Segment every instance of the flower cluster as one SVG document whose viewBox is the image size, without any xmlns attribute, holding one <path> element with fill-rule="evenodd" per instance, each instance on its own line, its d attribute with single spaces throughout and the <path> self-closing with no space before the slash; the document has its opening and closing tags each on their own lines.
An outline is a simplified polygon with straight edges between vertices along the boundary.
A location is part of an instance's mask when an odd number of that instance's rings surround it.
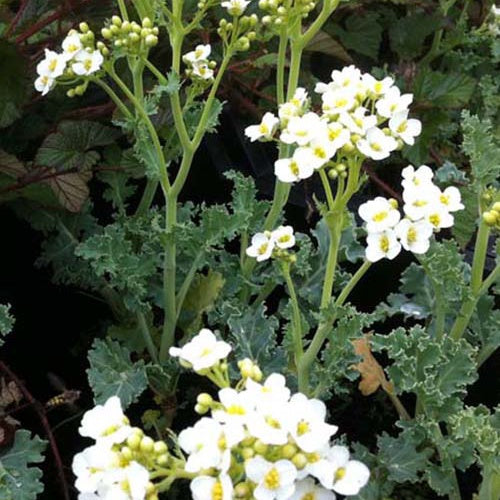
<svg viewBox="0 0 500 500">
<path fill-rule="evenodd" d="M 221 3 L 221 7 L 225 8 L 230 16 L 241 16 L 244 12 L 251 1 L 245 0 L 226 0 Z"/>
<path fill-rule="evenodd" d="M 244 132 L 252 140 L 270 141 L 274 139 L 279 130 L 279 141 L 294 148 L 291 157 L 277 160 L 275 164 L 275 174 L 283 182 L 291 183 L 312 176 L 315 170 L 336 163 L 341 163 L 344 158 L 354 154 L 376 160 L 383 160 L 404 144 L 412 145 L 421 131 L 421 122 L 408 117 L 408 107 L 414 97 L 410 94 L 402 94 L 390 76 L 380 81 L 350 65 L 340 71 L 334 70 L 331 75 L 332 81 L 328 83 L 318 83 L 314 91 L 322 96 L 321 114 L 310 110 L 310 100 L 305 89 L 299 87 L 290 101 L 279 105 L 278 117 L 269 112 L 265 114 L 260 124 L 248 127 Z"/>
<path fill-rule="evenodd" d="M 273 256 L 281 258 L 290 257 L 287 251 L 295 245 L 295 240 L 294 231 L 292 226 L 281 226 L 273 231 L 267 231 L 255 234 L 252 238 L 251 244 L 246 250 L 247 255 L 254 258 L 259 262 L 267 260 Z"/>
<path fill-rule="evenodd" d="M 403 248 L 416 254 L 423 254 L 429 249 L 430 239 L 435 231 L 453 226 L 454 220 L 452 213 L 464 208 L 459 190 L 455 187 L 450 186 L 442 191 L 433 182 L 433 172 L 428 166 L 422 165 L 417 170 L 411 165 L 402 170 L 403 202 L 403 210 L 406 217 L 402 218 L 397 208 L 397 201 L 379 197 L 362 204 L 359 208 L 358 213 L 365 223 L 365 227 L 368 234 L 367 239 L 366 258 L 373 263 L 383 258 L 394 259 Z"/>
<path fill-rule="evenodd" d="M 222 383 L 216 400 L 206 393 L 198 395 L 196 409 L 201 415 L 211 412 L 211 416 L 203 416 L 195 425 L 184 430 L 179 434 L 178 443 L 187 455 L 185 471 L 195 476 L 190 484 L 193 500 L 229 499 L 233 498 L 265 500 L 297 500 L 307 498 L 335 499 L 335 492 L 344 495 L 355 495 L 369 480 L 369 469 L 361 462 L 351 459 L 347 447 L 332 444 L 331 439 L 338 429 L 326 422 L 326 407 L 322 401 L 308 398 L 300 393 L 292 394 L 282 374 L 272 373 L 261 384 L 262 373 L 250 359 L 238 362 L 241 378 L 235 388 Z M 220 340 L 218 347 L 205 333 L 194 338 L 190 346 L 186 345 L 181 359 L 189 360 L 193 367 L 216 368 L 223 351 L 229 352 L 231 347 Z M 205 344 L 207 353 L 201 349 Z"/>
<path fill-rule="evenodd" d="M 492 206 L 490 210 L 485 211 L 482 215 L 483 219 L 487 225 L 495 228 L 500 229 L 500 201 L 496 201 Z"/>
<path fill-rule="evenodd" d="M 78 76 L 87 76 L 97 72 L 100 69 L 104 59 L 102 52 L 94 47 L 94 35 L 89 29 L 87 23 L 81 23 L 79 27 L 81 31 L 71 30 L 62 43 L 62 52 L 59 53 L 45 48 L 45 58 L 37 64 L 37 71 L 38 77 L 34 83 L 35 89 L 45 95 L 53 88 L 58 78 L 65 76 L 71 78 Z M 85 90 L 87 86 L 80 86 L 74 89 L 74 94 L 81 95 Z"/>
<path fill-rule="evenodd" d="M 182 58 L 187 67 L 186 74 L 193 79 L 206 80 L 212 80 L 214 75 L 215 61 L 210 61 L 209 57 L 211 53 L 211 47 L 210 44 L 196 46 L 194 50 L 185 54 Z"/>
<path fill-rule="evenodd" d="M 96 443 L 74 456 L 72 468 L 76 478 L 75 486 L 79 492 L 79 500 L 111 499 L 116 500 L 158 500 L 156 488 L 150 480 L 149 468 L 156 464 L 160 467 L 168 462 L 168 449 L 163 441 L 156 441 L 145 435 L 141 429 L 132 427 L 123 412 L 119 398 L 115 396 L 108 399 L 104 405 L 99 405 L 84 414 L 79 432 L 82 436 L 94 439 Z"/>
<path fill-rule="evenodd" d="M 147 17 L 141 20 L 141 25 L 134 21 L 122 20 L 119 16 L 114 15 L 101 31 L 102 37 L 112 43 L 114 47 L 120 49 L 129 54 L 138 54 L 146 51 L 153 46 L 157 45 L 158 41 L 159 27 L 153 26 L 153 22 Z"/>
</svg>

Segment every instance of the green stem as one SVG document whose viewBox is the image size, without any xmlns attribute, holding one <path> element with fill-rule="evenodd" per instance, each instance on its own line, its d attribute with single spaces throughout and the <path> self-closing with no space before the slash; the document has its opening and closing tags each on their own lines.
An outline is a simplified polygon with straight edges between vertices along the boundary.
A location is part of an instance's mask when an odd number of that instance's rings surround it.
<svg viewBox="0 0 500 500">
<path fill-rule="evenodd" d="M 278 55 L 277 68 L 277 74 L 276 78 L 277 82 L 277 101 L 278 105 L 284 103 L 285 96 L 284 89 L 284 77 L 286 62 L 286 53 L 288 42 L 287 28 L 285 24 L 280 30 L 280 34 Z"/>
<path fill-rule="evenodd" d="M 333 210 L 335 205 L 335 203 L 330 183 L 327 175 L 325 170 L 320 168 L 319 173 L 323 186 L 327 200 L 329 210 Z"/>
<path fill-rule="evenodd" d="M 362 264 L 351 278 L 347 284 L 343 289 L 339 295 L 336 301 L 336 305 L 343 305 L 350 294 L 354 288 L 362 278 L 371 266 L 372 264 L 371 262 L 366 260 Z"/>
<path fill-rule="evenodd" d="M 281 267 L 287 286 L 289 295 L 291 300 L 293 315 L 292 330 L 293 334 L 294 352 L 295 366 L 299 366 L 300 359 L 303 353 L 302 336 L 302 332 L 301 315 L 297 296 L 293 281 L 290 272 L 290 264 L 287 262 L 283 262 Z M 299 391 L 303 392 L 304 388 L 299 377 Z"/>
<path fill-rule="evenodd" d="M 118 0 L 118 3 L 120 12 L 122 19 L 128 21 L 129 19 L 128 14 L 124 0 Z"/>
<path fill-rule="evenodd" d="M 175 329 L 177 316 L 176 305 L 176 248 L 174 231 L 176 222 L 177 198 L 171 195 L 167 196 L 166 219 L 166 240 L 164 260 L 164 274 L 163 278 L 164 294 L 164 323 L 162 336 L 160 346 L 160 361 L 163 362 L 167 359 L 169 348 L 173 345 L 175 338 Z"/>
<path fill-rule="evenodd" d="M 178 319 L 186 296 L 188 292 L 197 270 L 199 266 L 203 256 L 203 250 L 198 253 L 193 262 L 176 297 L 176 318 Z"/>
<path fill-rule="evenodd" d="M 470 290 L 471 294 L 463 303 L 461 308 L 450 331 L 451 338 L 458 340 L 462 337 L 467 327 L 474 312 L 477 301 L 482 293 L 486 292 L 488 288 L 484 288 L 482 280 L 486 258 L 490 228 L 483 220 L 481 220 L 476 238 L 471 274 Z M 487 280 L 492 276 L 490 275 Z"/>
<path fill-rule="evenodd" d="M 129 110 L 123 102 L 118 96 L 111 88 L 111 87 L 101 80 L 97 78 L 91 80 L 102 88 L 109 96 L 117 106 L 120 111 L 121 111 L 123 115 L 130 119 L 133 119 L 133 116 Z"/>
<path fill-rule="evenodd" d="M 154 179 L 148 179 L 140 201 L 136 211 L 136 215 L 139 216 L 146 214 L 150 207 L 152 203 L 158 187 L 158 180 Z"/>
<path fill-rule="evenodd" d="M 158 359 L 158 355 L 157 350 L 152 338 L 151 333 L 144 315 L 142 312 L 137 312 L 137 322 L 142 334 L 149 354 L 154 363 L 158 364 L 159 360 Z"/>
</svg>

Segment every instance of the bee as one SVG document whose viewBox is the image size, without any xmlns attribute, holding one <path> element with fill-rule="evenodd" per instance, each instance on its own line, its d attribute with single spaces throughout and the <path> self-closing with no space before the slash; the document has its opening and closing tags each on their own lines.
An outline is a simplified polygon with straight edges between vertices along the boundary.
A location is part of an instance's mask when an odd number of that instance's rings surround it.
<svg viewBox="0 0 500 500">
<path fill-rule="evenodd" d="M 48 377 L 51 384 L 55 388 L 61 392 L 55 396 L 49 399 L 45 404 L 45 408 L 48 410 L 63 406 L 72 407 L 74 410 L 76 407 L 74 403 L 79 399 L 81 392 L 82 391 L 67 389 L 62 381 L 58 376 L 54 374 L 49 372 Z"/>
</svg>

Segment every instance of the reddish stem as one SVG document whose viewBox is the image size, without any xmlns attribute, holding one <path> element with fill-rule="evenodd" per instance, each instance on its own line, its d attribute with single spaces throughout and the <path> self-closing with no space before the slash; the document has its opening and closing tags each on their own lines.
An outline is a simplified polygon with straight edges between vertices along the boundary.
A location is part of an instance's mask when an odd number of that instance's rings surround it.
<svg viewBox="0 0 500 500">
<path fill-rule="evenodd" d="M 4 362 L 0 361 L 0 370 L 6 374 L 17 386 L 22 393 L 25 399 L 29 402 L 39 418 L 43 426 L 53 454 L 59 478 L 64 500 L 70 500 L 69 491 L 64 472 L 63 464 L 61 458 L 58 447 L 49 422 L 47 418 L 45 408 L 39 401 L 35 399 L 23 383 L 16 375 Z"/>
<path fill-rule="evenodd" d="M 376 173 L 372 171 L 369 167 L 363 165 L 363 169 L 374 183 L 376 183 L 383 191 L 391 196 L 401 202 L 402 198 L 400 194 L 394 190 L 394 189 L 381 179 L 380 179 Z"/>
</svg>

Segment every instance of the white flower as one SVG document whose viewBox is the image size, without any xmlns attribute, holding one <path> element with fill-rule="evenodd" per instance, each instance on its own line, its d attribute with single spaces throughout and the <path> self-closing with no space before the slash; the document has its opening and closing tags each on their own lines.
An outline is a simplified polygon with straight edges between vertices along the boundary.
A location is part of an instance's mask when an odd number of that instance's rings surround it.
<svg viewBox="0 0 500 500">
<path fill-rule="evenodd" d="M 375 127 L 377 123 L 377 118 L 375 115 L 371 115 L 365 116 L 368 111 L 365 107 L 357 107 L 353 112 L 349 113 L 344 113 L 340 115 L 339 120 L 350 132 L 354 134 L 365 135 L 368 129 Z"/>
<path fill-rule="evenodd" d="M 288 441 L 288 429 L 286 423 L 289 410 L 287 403 L 271 403 L 265 406 L 261 405 L 256 412 L 252 414 L 252 417 L 247 419 L 247 426 L 250 433 L 253 437 L 257 438 L 264 443 L 270 445 L 285 445 Z"/>
<path fill-rule="evenodd" d="M 361 80 L 361 71 L 353 65 L 349 65 L 351 66 L 344 67 L 341 71 L 337 70 L 333 70 L 331 74 L 331 78 L 333 83 L 339 87 L 349 87 L 354 88 Z"/>
<path fill-rule="evenodd" d="M 454 225 L 454 217 L 446 210 L 441 206 L 437 204 L 434 204 L 429 207 L 425 216 L 425 220 L 429 223 L 436 229 L 448 228 Z"/>
<path fill-rule="evenodd" d="M 341 89 L 328 91 L 322 94 L 322 109 L 325 114 L 331 117 L 352 110 L 355 106 L 357 102 L 355 98 L 355 95 L 351 89 L 345 88 L 339 88 Z"/>
<path fill-rule="evenodd" d="M 98 444 L 87 448 L 74 456 L 72 463 L 72 468 L 73 472 L 77 478 L 75 484 L 78 491 L 84 493 L 91 493 L 96 491 L 109 469 L 118 464 L 118 455 L 105 445 Z"/>
<path fill-rule="evenodd" d="M 179 357 L 181 360 L 190 364 L 195 372 L 197 372 L 212 367 L 222 359 L 227 357 L 231 350 L 231 346 L 226 342 L 217 340 L 216 336 L 208 329 L 202 329 L 191 341 L 187 343 L 181 348 L 172 347 L 169 351 L 170 355 L 174 357 Z"/>
<path fill-rule="evenodd" d="M 75 32 L 69 33 L 66 37 L 62 43 L 62 48 L 66 57 L 67 55 L 67 60 L 72 59 L 83 49 L 79 34 Z"/>
<path fill-rule="evenodd" d="M 394 114 L 389 121 L 389 127 L 391 131 L 405 143 L 412 146 L 415 142 L 415 137 L 420 135 L 422 128 L 421 122 L 416 119 L 408 119 L 408 111 L 406 110 Z"/>
<path fill-rule="evenodd" d="M 363 81 L 368 91 L 373 95 L 377 97 L 384 95 L 394 84 L 394 80 L 390 77 L 386 77 L 382 80 L 376 80 L 371 74 L 365 73 L 362 77 L 362 81 Z"/>
<path fill-rule="evenodd" d="M 336 149 L 331 141 L 318 139 L 314 139 L 308 146 L 300 147 L 295 150 L 293 157 L 297 164 L 311 167 L 315 170 L 320 168 L 332 158 L 336 154 Z"/>
<path fill-rule="evenodd" d="M 183 55 L 182 58 L 185 64 L 191 65 L 196 62 L 206 62 L 211 52 L 211 48 L 210 44 L 203 45 L 201 44 L 195 47 L 195 50 L 189 52 Z"/>
<path fill-rule="evenodd" d="M 418 187 L 409 187 L 404 189 L 403 194 L 404 205 L 403 209 L 407 217 L 415 221 L 424 218 L 429 212 L 429 211 L 434 209 L 434 206 L 439 206 L 439 200 L 440 192 L 438 187 L 431 183 L 430 183 L 421 185 Z"/>
<path fill-rule="evenodd" d="M 336 492 L 343 495 L 356 495 L 360 490 L 368 481 L 370 474 L 369 469 L 361 462 L 354 460 L 349 460 L 349 452 L 347 448 L 343 446 L 333 446 L 328 452 L 325 461 L 322 461 L 322 471 L 320 481 L 325 488 L 332 489 Z"/>
<path fill-rule="evenodd" d="M 400 214 L 398 210 L 394 208 L 390 201 L 382 197 L 375 197 L 377 198 L 364 203 L 359 207 L 358 212 L 360 216 L 366 223 L 366 229 L 369 233 L 376 232 L 380 232 L 393 227 L 400 221 Z"/>
<path fill-rule="evenodd" d="M 350 139 L 350 135 L 349 131 L 345 128 L 338 122 L 332 122 L 328 123 L 326 133 L 327 140 L 332 143 L 332 147 L 337 150 L 344 146 Z"/>
<path fill-rule="evenodd" d="M 63 54 L 59 54 L 55 52 L 45 48 L 45 59 L 38 63 L 36 70 L 39 76 L 45 76 L 54 79 L 62 75 L 66 67 L 67 60 L 67 56 Z"/>
<path fill-rule="evenodd" d="M 408 107 L 413 101 L 413 94 L 405 94 L 401 95 L 399 88 L 394 86 L 387 90 L 384 96 L 374 104 L 378 113 L 381 117 L 389 118 L 402 111 L 406 111 Z"/>
<path fill-rule="evenodd" d="M 72 66 L 74 73 L 78 75 L 89 75 L 94 73 L 99 70 L 104 60 L 103 56 L 100 51 L 96 50 L 92 52 L 88 52 L 83 50 L 77 54 L 74 59 L 75 61 Z"/>
<path fill-rule="evenodd" d="M 232 388 L 223 388 L 218 392 L 219 400 L 223 404 L 223 409 L 218 409 L 213 411 L 213 418 L 217 421 L 241 426 L 245 425 L 250 415 L 253 416 L 254 406 L 252 399 L 245 391 L 239 392 Z"/>
<path fill-rule="evenodd" d="M 272 232 L 272 236 L 278 248 L 285 249 L 293 247 L 295 244 L 295 240 L 294 231 L 292 226 L 280 226 Z"/>
<path fill-rule="evenodd" d="M 317 114 L 313 112 L 309 112 L 302 116 L 291 117 L 288 122 L 286 127 L 282 132 L 280 136 L 281 141 L 287 144 L 291 144 L 295 143 L 300 146 L 304 146 L 312 140 L 325 125 Z"/>
<path fill-rule="evenodd" d="M 197 477 L 191 481 L 190 486 L 193 500 L 233 500 L 233 485 L 231 479 L 228 475 L 224 474 L 217 478 L 208 476 L 201 476 Z"/>
<path fill-rule="evenodd" d="M 223 457 L 223 450 L 219 445 L 222 435 L 223 429 L 220 423 L 211 418 L 203 417 L 192 427 L 189 427 L 180 432 L 178 439 L 180 447 L 189 454 L 185 468 L 187 472 L 195 472 L 213 467 L 218 467 Z"/>
<path fill-rule="evenodd" d="M 326 407 L 324 403 L 317 399 L 309 399 L 303 394 L 297 393 L 292 396 L 289 403 L 287 425 L 290 433 L 299 447 L 304 451 L 308 453 L 316 452 L 327 445 L 332 435 L 337 433 L 338 427 L 325 423 L 326 413 Z"/>
<path fill-rule="evenodd" d="M 442 207 L 449 212 L 453 212 L 458 211 L 464 209 L 464 206 L 461 202 L 461 196 L 460 192 L 457 188 L 453 186 L 448 186 L 444 191 L 439 194 L 438 200 Z"/>
<path fill-rule="evenodd" d="M 307 478 L 296 482 L 296 488 L 294 494 L 290 498 L 290 500 L 335 500 L 336 497 L 334 493 L 316 484 L 312 478 Z"/>
<path fill-rule="evenodd" d="M 117 396 L 112 396 L 106 401 L 104 405 L 98 405 L 84 414 L 79 431 L 80 435 L 91 438 L 104 444 L 112 444 L 124 442 L 132 432 L 132 428 L 130 427 L 128 418 L 123 413 L 120 400 Z"/>
<path fill-rule="evenodd" d="M 297 471 L 294 465 L 288 460 L 282 460 L 272 463 L 267 461 L 261 457 L 255 457 L 245 462 L 245 468 L 246 476 L 252 481 L 257 484 L 253 494 L 256 500 L 286 500 L 294 493 L 295 487 L 294 483 L 297 476 Z"/>
<path fill-rule="evenodd" d="M 37 91 L 42 93 L 42 96 L 46 95 L 52 88 L 54 85 L 55 81 L 53 78 L 46 76 L 39 76 L 35 81 L 34 86 Z"/>
<path fill-rule="evenodd" d="M 236 16 L 240 16 L 244 12 L 246 8 L 250 3 L 250 1 L 244 0 L 229 0 L 221 3 L 222 7 L 227 9 L 227 12 L 231 15 Z"/>
<path fill-rule="evenodd" d="M 279 180 L 283 182 L 290 183 L 313 176 L 314 171 L 314 167 L 310 162 L 312 155 L 303 154 L 309 148 L 298 148 L 294 153 L 292 158 L 277 160 L 274 165 L 276 167 L 274 171 Z"/>
<path fill-rule="evenodd" d="M 191 75 L 199 78 L 205 80 L 209 80 L 213 78 L 214 72 L 208 65 L 206 61 L 196 61 L 192 63 L 192 70 Z"/>
<path fill-rule="evenodd" d="M 402 185 L 404 189 L 409 189 L 420 186 L 426 186 L 432 184 L 433 173 L 429 166 L 423 165 L 416 170 L 411 164 L 403 169 L 401 173 L 403 178 Z"/>
<path fill-rule="evenodd" d="M 256 407 L 258 408 L 265 407 L 273 403 L 278 404 L 286 404 L 290 397 L 290 390 L 286 385 L 286 380 L 284 376 L 278 373 L 274 373 L 269 375 L 263 384 L 257 383 L 251 379 L 247 379 L 246 386 L 248 396 L 253 400 Z"/>
<path fill-rule="evenodd" d="M 289 102 L 298 108 L 304 108 L 306 105 L 308 101 L 308 94 L 305 88 L 299 87 L 297 87 L 292 98 Z"/>
<path fill-rule="evenodd" d="M 385 135 L 383 131 L 376 127 L 373 127 L 366 132 L 366 136 L 364 139 L 360 139 L 356 144 L 359 151 L 366 156 L 371 158 L 374 160 L 381 160 L 387 158 L 393 150 L 394 151 L 397 147 L 397 142 L 392 136 Z"/>
<path fill-rule="evenodd" d="M 264 233 L 257 233 L 252 237 L 251 244 L 246 250 L 246 254 L 250 257 L 256 258 L 258 262 L 264 261 L 270 258 L 274 249 L 275 243 L 274 239 L 269 231 Z M 283 161 L 282 159 L 277 161 Z"/>
<path fill-rule="evenodd" d="M 250 126 L 245 129 L 245 135 L 250 138 L 251 142 L 258 140 L 272 140 L 274 134 L 279 124 L 279 119 L 273 114 L 267 111 L 264 115 L 260 124 Z"/>
<path fill-rule="evenodd" d="M 401 245 L 397 239 L 394 231 L 389 229 L 378 233 L 369 233 L 366 240 L 367 242 L 367 247 L 365 251 L 365 255 L 368 261 L 372 262 L 376 262 L 383 258 L 393 259 L 401 252 Z"/>
<path fill-rule="evenodd" d="M 144 500 L 146 497 L 146 493 L 149 482 L 149 472 L 145 467 L 132 460 L 128 466 L 121 468 L 112 470 L 108 475 L 106 479 L 106 483 L 110 482 L 110 490 L 105 493 L 104 498 L 111 500 L 123 498 L 129 500 Z"/>
<path fill-rule="evenodd" d="M 410 251 L 416 254 L 422 254 L 426 253 L 430 245 L 430 239 L 433 233 L 433 226 L 429 223 L 423 220 L 417 222 L 413 222 L 406 218 L 401 220 L 395 228 L 395 232 L 405 250 Z"/>
</svg>

